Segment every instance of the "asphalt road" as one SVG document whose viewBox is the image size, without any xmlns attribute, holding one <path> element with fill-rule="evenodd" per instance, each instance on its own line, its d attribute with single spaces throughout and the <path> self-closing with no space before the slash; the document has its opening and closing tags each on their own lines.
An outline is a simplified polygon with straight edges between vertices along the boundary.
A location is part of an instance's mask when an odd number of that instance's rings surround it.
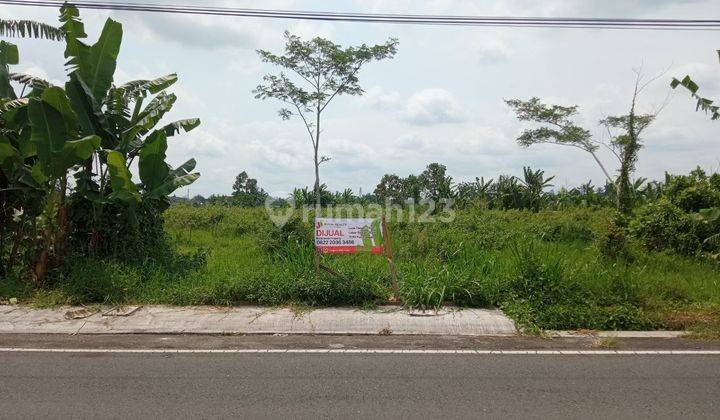
<svg viewBox="0 0 720 420">
<path fill-rule="evenodd" d="M 192 354 L 143 353 L 133 354 L 102 353 L 4 353 L 0 354 L 0 418 L 188 418 L 476 418 L 480 417 L 669 418 L 716 418 L 720 410 L 720 357 L 716 355 L 509 355 L 383 354 Z"/>
</svg>

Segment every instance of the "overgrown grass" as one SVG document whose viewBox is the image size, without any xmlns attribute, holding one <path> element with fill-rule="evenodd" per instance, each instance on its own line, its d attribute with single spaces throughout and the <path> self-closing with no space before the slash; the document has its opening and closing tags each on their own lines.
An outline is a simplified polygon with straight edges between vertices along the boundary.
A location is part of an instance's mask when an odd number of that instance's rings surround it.
<svg viewBox="0 0 720 420">
<path fill-rule="evenodd" d="M 708 309 L 720 307 L 720 264 L 708 260 L 647 251 L 630 241 L 631 260 L 610 259 L 600 252 L 600 240 L 610 225 L 609 211 L 576 209 L 559 212 L 539 212 L 465 210 L 451 223 L 409 223 L 392 219 L 390 223 L 403 303 L 410 306 L 430 308 L 445 304 L 474 307 L 500 307 L 529 329 L 601 329 L 696 328 L 699 323 L 673 324 L 673 315 L 683 311 L 693 314 L 705 311 L 714 323 L 719 313 Z M 15 296 L 43 305 L 63 303 L 145 303 L 189 305 L 205 304 L 226 305 L 247 303 L 309 305 L 352 305 L 368 307 L 384 302 L 393 293 L 387 264 L 382 257 L 370 255 L 325 256 L 323 263 L 342 274 L 342 279 L 323 272 L 316 278 L 313 263 L 312 226 L 295 218 L 281 229 L 274 227 L 263 209 L 172 206 L 166 213 L 166 232 L 176 250 L 184 254 L 207 250 L 207 264 L 198 264 L 198 257 L 131 265 L 113 261 L 73 260 L 65 273 L 40 288 L 13 281 L 0 282 L 0 298 Z"/>
</svg>

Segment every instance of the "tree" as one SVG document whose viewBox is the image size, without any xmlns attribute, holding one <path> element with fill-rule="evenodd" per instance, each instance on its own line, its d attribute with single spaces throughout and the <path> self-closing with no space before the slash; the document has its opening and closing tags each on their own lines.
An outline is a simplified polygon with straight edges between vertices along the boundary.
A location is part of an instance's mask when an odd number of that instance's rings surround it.
<svg viewBox="0 0 720 420">
<path fill-rule="evenodd" d="M 444 165 L 437 163 L 430 163 L 419 177 L 420 182 L 423 187 L 423 191 L 426 198 L 436 202 L 443 198 L 449 198 L 453 196 L 452 187 L 452 178 L 446 175 L 446 168 Z"/>
<path fill-rule="evenodd" d="M 233 188 L 233 198 L 236 203 L 242 206 L 253 207 L 262 205 L 268 196 L 264 189 L 258 187 L 258 181 L 253 178 L 249 178 L 248 174 L 244 171 L 237 175 Z"/>
<path fill-rule="evenodd" d="M 492 207 L 505 210 L 510 209 L 521 209 L 523 206 L 523 190 L 516 177 L 508 175 L 500 175 L 497 181 L 494 185 L 492 197 Z"/>
<path fill-rule="evenodd" d="M 364 44 L 354 47 L 343 47 L 324 38 L 316 37 L 309 41 L 303 41 L 297 36 L 285 31 L 285 51 L 283 55 L 277 55 L 265 50 L 257 50 L 263 62 L 274 64 L 291 73 L 292 78 L 283 71 L 276 75 L 268 74 L 263 77 L 263 82 L 253 92 L 258 99 L 275 98 L 287 105 L 279 110 L 280 117 L 285 120 L 298 115 L 304 123 L 313 147 L 315 179 L 314 188 L 317 213 L 321 204 L 319 167 L 330 158 L 320 155 L 321 115 L 334 98 L 341 95 L 361 95 L 363 91 L 360 85 L 358 75 L 360 69 L 370 61 L 391 58 L 395 55 L 398 41 L 390 38 L 386 43 L 372 46 Z"/>
<path fill-rule="evenodd" d="M 465 207 L 474 202 L 478 202 L 480 204 L 489 205 L 492 197 L 493 181 L 493 178 L 486 182 L 483 177 L 476 177 L 474 182 L 461 182 L 455 187 L 456 203 L 458 207 Z"/>
<path fill-rule="evenodd" d="M 84 42 L 86 35 L 76 7 L 65 5 L 59 10 L 62 36 L 54 35 L 50 27 L 25 24 L 25 29 L 16 29 L 16 33 L 27 31 L 36 36 L 64 40 L 69 80 L 63 88 L 29 76 L 12 76 L 7 66 L 18 62 L 17 47 L 0 40 L 0 123 L 3 132 L 0 138 L 0 189 L 15 192 L 12 197 L 2 196 L 3 220 L 6 208 L 11 207 L 25 216 L 18 218 L 15 239 L 30 234 L 40 219 L 43 225 L 29 243 L 28 254 L 36 254 L 33 271 L 36 279 L 43 279 L 51 253 L 61 254 L 68 233 L 96 249 L 103 237 L 109 244 L 119 244 L 121 237 L 139 231 L 136 215 L 138 209 L 149 212 L 156 223 L 141 227 L 154 230 L 146 238 L 162 239 L 162 225 L 158 215 L 169 203 L 168 196 L 179 187 L 193 183 L 200 174 L 191 172 L 196 164 L 193 158 L 175 169 L 166 163 L 167 137 L 195 128 L 200 122 L 196 119 L 182 120 L 154 129 L 176 100 L 175 95 L 162 92 L 178 79 L 174 74 L 151 80 L 132 81 L 120 86 L 113 85 L 117 58 L 122 40 L 122 26 L 111 19 L 107 20 L 96 43 L 89 45 Z M 129 167 L 137 157 L 140 183 L 135 183 Z M 19 97 L 13 90 L 9 80 L 19 82 L 24 88 Z M 75 177 L 71 196 L 67 196 L 69 176 Z M 68 213 L 73 213 L 73 232 L 68 232 Z M 143 108 L 144 99 L 156 94 L 154 98 Z M 118 246 L 128 252 L 134 247 Z M 13 263 L 14 250 L 9 257 Z"/>
<path fill-rule="evenodd" d="M 533 171 L 530 167 L 523 167 L 523 179 L 517 178 L 522 185 L 524 190 L 524 203 L 523 207 L 527 208 L 536 212 L 540 209 L 545 194 L 544 189 L 552 186 L 551 182 L 554 178 L 554 175 L 547 178 L 544 177 L 544 171 L 540 170 Z"/>
<path fill-rule="evenodd" d="M 337 204 L 342 204 L 346 205 L 355 203 L 359 197 L 356 197 L 352 189 L 347 188 L 341 192 L 336 192 L 335 196 L 335 200 Z"/>
<path fill-rule="evenodd" d="M 540 128 L 527 129 L 517 138 L 517 142 L 525 148 L 535 144 L 554 144 L 575 147 L 585 151 L 591 155 L 605 175 L 609 183 L 613 184 L 617 192 L 616 207 L 621 214 L 628 214 L 632 208 L 631 176 L 634 171 L 639 150 L 642 146 L 640 135 L 652 122 L 661 110 L 662 106 L 649 114 L 637 114 L 636 109 L 639 95 L 648 85 L 660 76 L 644 81 L 640 70 L 635 70 L 636 76 L 629 113 L 625 115 L 607 117 L 599 122 L 607 129 L 611 139 L 609 144 L 594 140 L 587 129 L 575 125 L 571 119 L 577 112 L 577 106 L 544 105 L 538 98 L 534 97 L 527 101 L 513 99 L 505 101 L 515 112 L 518 119 L 522 121 L 530 121 L 543 124 Z M 601 145 L 606 147 L 618 161 L 618 178 L 613 177 L 599 158 L 596 152 Z M 613 134 L 613 128 L 621 131 Z"/>
<path fill-rule="evenodd" d="M 382 203 L 388 201 L 393 204 L 397 204 L 402 203 L 404 197 L 403 194 L 403 180 L 398 176 L 394 174 L 384 174 L 379 183 L 375 188 L 374 193 L 378 200 Z"/>
<path fill-rule="evenodd" d="M 553 144 L 574 147 L 588 152 L 595 160 L 609 181 L 613 182 L 613 178 L 598 157 L 596 153 L 600 144 L 592 140 L 592 134 L 587 130 L 572 123 L 571 118 L 577 115 L 577 106 L 547 105 L 541 102 L 539 98 L 534 97 L 526 101 L 514 99 L 504 101 L 515 111 L 517 118 L 521 121 L 529 121 L 544 124 L 541 128 L 525 129 L 517 139 L 518 144 L 523 147 L 528 147 L 534 144 Z"/>
<path fill-rule="evenodd" d="M 706 113 L 710 114 L 712 120 L 720 119 L 720 106 L 714 104 L 713 100 L 703 97 L 697 94 L 699 87 L 691 78 L 690 75 L 686 75 L 682 80 L 675 78 L 672 79 L 670 86 L 675 89 L 679 86 L 685 87 L 690 93 L 692 98 L 696 100 L 696 110 L 702 110 Z M 717 53 L 720 60 L 720 49 Z"/>
<path fill-rule="evenodd" d="M 412 200 L 412 202 L 416 204 L 420 202 L 423 187 L 420 178 L 415 175 L 411 174 L 402 180 L 402 186 L 401 188 L 403 200 Z"/>
<path fill-rule="evenodd" d="M 0 41 L 0 133 L 0 209 L 0 277 L 4 277 L 14 267 L 24 242 L 35 240 L 34 236 L 27 226 L 28 221 L 38 216 L 42 210 L 42 203 L 49 185 L 30 185 L 30 173 L 22 158 L 25 153 L 17 149 L 21 136 L 28 136 L 30 131 L 26 118 L 15 118 L 20 114 L 24 114 L 29 100 L 25 93 L 27 87 L 36 95 L 40 95 L 40 89 L 49 85 L 46 81 L 29 75 L 18 73 L 10 73 L 10 65 L 19 64 L 19 53 L 16 45 L 5 41 Z M 54 40 L 64 40 L 64 34 L 62 30 L 47 24 L 28 20 L 16 20 L 0 19 L 0 36 L 7 37 L 36 38 Z M 10 82 L 15 81 L 22 86 L 22 91 L 18 96 Z M 4 261 L 6 246 L 6 237 L 9 243 L 6 262 Z M 66 162 L 72 153 L 68 153 L 62 160 Z"/>
</svg>

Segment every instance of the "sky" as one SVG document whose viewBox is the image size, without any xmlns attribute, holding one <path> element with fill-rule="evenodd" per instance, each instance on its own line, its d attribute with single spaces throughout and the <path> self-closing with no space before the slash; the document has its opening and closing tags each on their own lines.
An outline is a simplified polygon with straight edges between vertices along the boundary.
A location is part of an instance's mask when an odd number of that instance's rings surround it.
<svg viewBox="0 0 720 420">
<path fill-rule="evenodd" d="M 517 121 L 503 99 L 538 97 L 548 102 L 580 107 L 576 122 L 591 131 L 596 139 L 606 141 L 609 135 L 597 122 L 605 116 L 628 113 L 636 69 L 641 68 L 646 77 L 660 76 L 639 97 L 639 111 L 651 112 L 666 103 L 654 124 L 644 132 L 636 176 L 662 180 L 665 172 L 682 173 L 699 166 L 711 171 L 720 171 L 720 123 L 696 111 L 687 91 L 669 89 L 670 78 L 691 74 L 705 96 L 720 99 L 720 64 L 715 50 L 720 49 L 719 32 L 417 26 L 393 24 L 319 22 L 81 10 L 90 41 L 94 42 L 108 16 L 124 24 L 124 37 L 114 83 L 178 72 L 179 80 L 171 89 L 179 98 L 166 121 L 199 116 L 202 126 L 169 141 L 168 160 L 175 166 L 194 156 L 201 178 L 177 195 L 230 194 L 236 174 L 245 171 L 273 196 L 285 196 L 296 187 L 313 185 L 312 147 L 305 128 L 299 120 L 282 121 L 278 116 L 279 101 L 255 99 L 252 92 L 265 74 L 279 71 L 258 59 L 257 48 L 281 53 L 285 29 L 304 38 L 321 36 L 343 45 L 384 43 L 390 37 L 400 40 L 396 58 L 368 64 L 360 73 L 363 96 L 338 96 L 324 113 L 321 154 L 332 158 L 321 166 L 321 180 L 332 190 L 372 191 L 383 174 L 418 174 L 431 162 L 443 163 L 455 182 L 494 178 L 501 174 L 520 176 L 525 165 L 555 176 L 554 188 L 575 186 L 588 181 L 604 185 L 604 176 L 589 154 L 573 148 L 549 145 L 522 148 L 514 141 L 528 124 Z M 534 0 L 332 1 L 271 0 L 263 1 L 152 1 L 156 3 L 188 4 L 271 9 L 352 12 L 454 15 L 655 18 L 703 18 L 720 15 L 720 2 L 713 0 L 608 0 L 604 1 Z M 20 64 L 11 70 L 40 76 L 59 86 L 65 83 L 63 44 L 45 40 L 15 40 L 20 49 Z M 56 9 L 0 5 L 0 17 L 58 23 Z M 618 167 L 609 151 L 599 152 L 604 163 L 614 170 Z"/>
</svg>

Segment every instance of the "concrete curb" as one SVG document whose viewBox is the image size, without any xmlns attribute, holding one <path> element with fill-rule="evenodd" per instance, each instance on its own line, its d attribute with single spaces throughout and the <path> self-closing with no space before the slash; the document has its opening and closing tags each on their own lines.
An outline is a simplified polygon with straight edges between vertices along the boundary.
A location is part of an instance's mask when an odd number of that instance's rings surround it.
<svg viewBox="0 0 720 420">
<path fill-rule="evenodd" d="M 395 307 L 381 307 L 371 311 L 354 308 L 324 308 L 303 312 L 293 311 L 287 308 L 247 307 L 190 307 L 148 306 L 133 310 L 112 312 L 128 313 L 128 316 L 107 316 L 111 308 L 97 308 L 91 311 L 81 307 L 65 307 L 50 309 L 35 309 L 23 306 L 0 306 L 0 333 L 85 334 L 148 334 L 303 334 L 422 335 L 493 336 L 509 336 L 517 334 L 514 322 L 499 310 L 443 308 L 437 311 L 417 312 Z"/>
<path fill-rule="evenodd" d="M 253 306 L 231 307 L 198 306 L 192 307 L 157 306 L 135 307 L 64 307 L 49 309 L 40 309 L 19 305 L 0 305 L 0 333 L 79 334 L 259 334 L 386 335 L 512 336 L 518 334 L 515 323 L 499 310 L 443 308 L 437 311 L 427 311 L 407 310 L 397 306 L 380 307 L 374 310 L 363 310 L 356 308 L 322 308 L 302 312 L 284 308 L 260 307 Z M 688 333 L 684 331 L 551 331 L 545 331 L 546 336 L 561 338 L 680 338 Z M 67 319 L 76 315 L 79 319 Z"/>
</svg>

